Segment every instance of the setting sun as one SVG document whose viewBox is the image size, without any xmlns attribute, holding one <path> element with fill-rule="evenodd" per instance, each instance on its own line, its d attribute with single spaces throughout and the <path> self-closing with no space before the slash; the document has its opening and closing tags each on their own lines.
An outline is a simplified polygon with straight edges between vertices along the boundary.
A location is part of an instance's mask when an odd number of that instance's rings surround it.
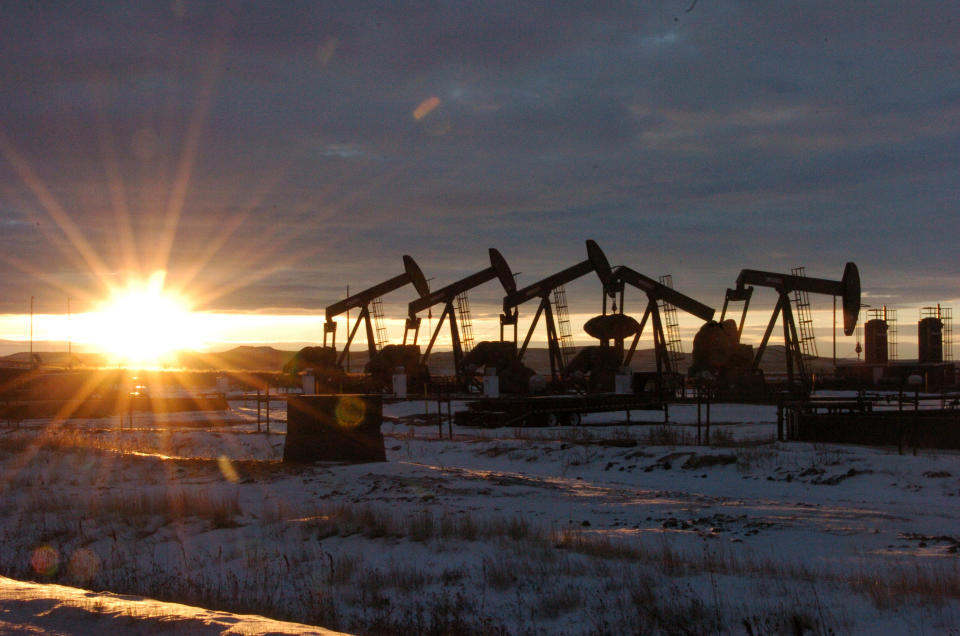
<svg viewBox="0 0 960 636">
<path fill-rule="evenodd" d="M 165 272 L 159 271 L 154 273 L 146 283 L 140 281 L 130 282 L 126 288 L 116 290 L 110 300 L 95 314 L 92 338 L 119 361 L 140 364 L 158 363 L 163 357 L 178 350 L 201 345 L 203 339 L 193 318 L 189 302 L 178 294 L 164 289 Z"/>
</svg>

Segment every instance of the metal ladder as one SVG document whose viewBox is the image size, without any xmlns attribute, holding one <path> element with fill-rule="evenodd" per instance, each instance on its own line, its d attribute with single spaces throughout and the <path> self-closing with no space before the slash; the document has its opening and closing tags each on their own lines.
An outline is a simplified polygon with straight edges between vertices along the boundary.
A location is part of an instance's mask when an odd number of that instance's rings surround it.
<svg viewBox="0 0 960 636">
<path fill-rule="evenodd" d="M 466 292 L 456 295 L 456 309 L 459 325 L 459 332 L 463 354 L 472 350 L 474 342 L 472 331 L 472 324 L 469 300 Z"/>
<path fill-rule="evenodd" d="M 683 359 L 684 355 L 680 334 L 676 307 L 664 300 L 659 300 L 658 303 L 664 322 L 666 344 L 671 364 L 671 368 L 676 371 L 678 367 L 678 363 Z M 659 282 L 666 287 L 673 289 L 672 275 L 667 274 L 659 277 Z"/>
<path fill-rule="evenodd" d="M 570 324 L 565 288 L 562 285 L 555 288 L 553 292 L 554 313 L 559 340 L 560 348 L 564 366 L 568 365 L 574 354 L 575 346 L 573 341 Z"/>
<path fill-rule="evenodd" d="M 386 340 L 386 328 L 384 324 L 384 315 L 382 305 L 382 298 L 379 297 L 374 299 L 371 303 L 374 322 L 376 345 L 377 351 L 381 350 Z"/>
<path fill-rule="evenodd" d="M 939 311 L 943 326 L 942 336 L 943 358 L 945 362 L 953 360 L 952 315 L 952 308 L 941 308 Z"/>
<path fill-rule="evenodd" d="M 805 362 L 818 357 L 808 291 L 794 290 L 793 294 L 797 317 L 796 323 L 799 330 L 799 343 Z M 791 270 L 791 275 L 799 277 L 805 277 L 805 267 L 796 267 Z"/>
<path fill-rule="evenodd" d="M 896 311 L 884 307 L 884 312 L 888 327 L 887 335 L 888 339 L 888 360 L 894 360 L 898 359 L 898 331 Z"/>
</svg>

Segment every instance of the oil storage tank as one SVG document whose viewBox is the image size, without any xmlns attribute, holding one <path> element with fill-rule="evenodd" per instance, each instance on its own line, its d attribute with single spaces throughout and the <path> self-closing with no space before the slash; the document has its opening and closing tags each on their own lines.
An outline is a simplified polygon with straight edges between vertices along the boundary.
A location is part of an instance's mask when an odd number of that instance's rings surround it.
<svg viewBox="0 0 960 636">
<path fill-rule="evenodd" d="M 888 325 L 886 321 L 881 319 L 873 319 L 868 321 L 864 324 L 865 342 L 865 362 L 868 364 L 886 364 L 889 359 L 887 331 L 888 333 Z"/>
<path fill-rule="evenodd" d="M 921 319 L 918 323 L 918 355 L 920 363 L 938 363 L 943 362 L 943 321 L 937 317 L 928 317 Z"/>
</svg>

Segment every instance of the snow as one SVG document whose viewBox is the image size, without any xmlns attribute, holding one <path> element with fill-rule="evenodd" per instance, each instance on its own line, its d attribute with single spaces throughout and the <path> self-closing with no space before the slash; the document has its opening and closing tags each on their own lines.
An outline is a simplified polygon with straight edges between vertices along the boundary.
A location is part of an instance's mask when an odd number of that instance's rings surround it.
<svg viewBox="0 0 960 636">
<path fill-rule="evenodd" d="M 260 616 L 235 614 L 220 612 L 174 603 L 167 603 L 145 598 L 107 593 L 97 593 L 67 586 L 19 581 L 0 576 L 0 634 L 45 634 L 52 635 L 120 631 L 125 634 L 158 636 L 170 634 L 234 634 L 238 635 L 283 634 L 334 636 L 339 633 L 316 627 L 268 619 Z"/>
<path fill-rule="evenodd" d="M 898 455 L 895 449 L 775 441 L 775 406 L 716 404 L 711 406 L 711 445 L 697 445 L 697 405 L 671 405 L 667 426 L 661 411 L 623 413 L 592 414 L 580 427 L 477 429 L 444 426 L 438 438 L 437 402 L 411 401 L 384 404 L 387 463 L 293 467 L 280 464 L 285 430 L 285 405 L 273 402 L 269 434 L 263 421 L 257 433 L 256 403 L 233 400 L 229 413 L 137 415 L 120 430 L 118 418 L 75 422 L 29 421 L 18 430 L 0 430 L 2 507 L 0 573 L 31 582 L 33 598 L 59 598 L 56 583 L 112 592 L 101 602 L 112 608 L 116 594 L 136 594 L 213 609 L 190 609 L 177 620 L 198 620 L 212 633 L 263 633 L 308 633 L 302 625 L 261 626 L 254 614 L 353 632 L 403 633 L 447 628 L 449 633 L 591 633 L 707 631 L 769 633 L 788 631 L 855 634 L 960 633 L 959 522 L 960 454 L 943 451 Z M 115 610 L 88 620 L 165 623 L 166 604 L 147 611 Z M 4 599 L 0 619 L 16 625 L 55 601 L 37 601 L 25 615 Z M 71 618 L 48 629 L 71 632 Z"/>
</svg>

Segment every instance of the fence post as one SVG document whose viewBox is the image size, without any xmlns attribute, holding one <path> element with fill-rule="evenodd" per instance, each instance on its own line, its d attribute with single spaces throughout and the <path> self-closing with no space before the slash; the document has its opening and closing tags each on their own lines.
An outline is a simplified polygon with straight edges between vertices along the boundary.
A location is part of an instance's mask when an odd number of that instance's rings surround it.
<svg viewBox="0 0 960 636">
<path fill-rule="evenodd" d="M 698 385 L 697 389 L 697 445 L 702 445 L 701 419 L 702 391 L 702 390 Z"/>
<path fill-rule="evenodd" d="M 705 441 L 708 446 L 710 443 L 711 408 L 711 400 L 708 394 L 706 405 L 706 418 Z"/>
<path fill-rule="evenodd" d="M 777 437 L 778 441 L 784 441 L 784 406 L 782 401 L 778 401 L 777 410 Z"/>
<path fill-rule="evenodd" d="M 447 394 L 447 399 L 448 435 L 449 439 L 453 440 L 452 427 L 453 420 L 452 411 L 452 407 L 450 393 Z"/>
<path fill-rule="evenodd" d="M 442 440 L 442 426 L 443 422 L 442 409 L 442 389 L 438 386 L 437 401 L 438 429 L 438 438 Z"/>
</svg>

